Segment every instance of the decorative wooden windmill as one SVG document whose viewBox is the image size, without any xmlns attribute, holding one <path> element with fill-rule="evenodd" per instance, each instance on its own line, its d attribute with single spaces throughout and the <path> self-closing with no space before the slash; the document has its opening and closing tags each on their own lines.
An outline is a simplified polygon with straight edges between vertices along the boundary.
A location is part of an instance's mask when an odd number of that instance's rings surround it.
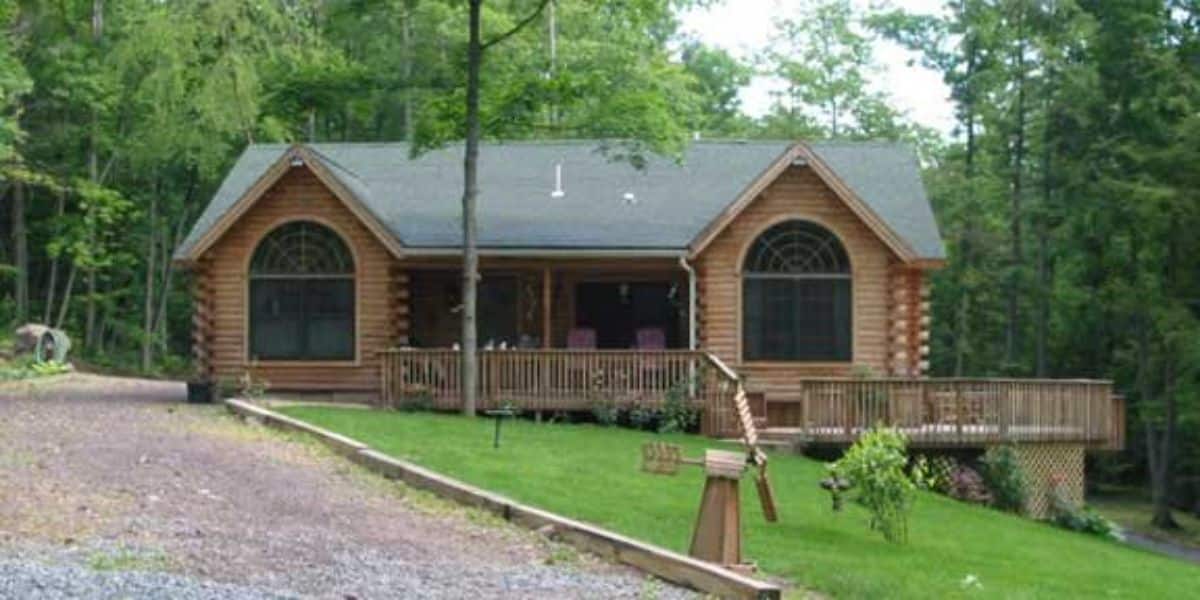
<svg viewBox="0 0 1200 600">
<path fill-rule="evenodd" d="M 676 475 L 681 464 L 702 466 L 706 474 L 705 486 L 689 552 L 693 557 L 727 566 L 742 566 L 741 543 L 739 481 L 749 468 L 757 469 L 755 483 L 764 517 L 768 522 L 776 522 L 778 517 L 772 489 L 767 474 L 767 456 L 758 446 L 757 430 L 754 424 L 744 390 L 739 387 L 735 400 L 745 453 L 708 449 L 702 459 L 683 457 L 680 446 L 661 442 L 651 442 L 643 445 L 643 470 L 655 474 Z"/>
</svg>

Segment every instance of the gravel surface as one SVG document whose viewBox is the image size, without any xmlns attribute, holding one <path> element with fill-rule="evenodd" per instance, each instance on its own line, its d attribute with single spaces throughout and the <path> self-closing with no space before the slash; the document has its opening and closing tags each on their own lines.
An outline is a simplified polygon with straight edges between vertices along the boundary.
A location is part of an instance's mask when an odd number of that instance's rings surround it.
<svg viewBox="0 0 1200 600">
<path fill-rule="evenodd" d="M 220 407 L 185 405 L 183 384 L 75 374 L 49 380 L 0 384 L 0 598 L 398 598 L 590 598 L 691 597 L 691 593 L 560 545 L 483 513 L 459 508 L 424 493 L 370 475 L 309 441 L 238 422 Z"/>
</svg>

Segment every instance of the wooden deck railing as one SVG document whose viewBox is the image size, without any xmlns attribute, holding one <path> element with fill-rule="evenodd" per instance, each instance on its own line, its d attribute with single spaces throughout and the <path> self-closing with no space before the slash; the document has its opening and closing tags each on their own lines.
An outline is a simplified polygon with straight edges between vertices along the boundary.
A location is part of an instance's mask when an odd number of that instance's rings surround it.
<svg viewBox="0 0 1200 600">
<path fill-rule="evenodd" d="M 701 431 L 712 435 L 736 433 L 736 423 L 733 419 L 732 400 L 738 376 L 705 352 L 681 350 L 644 351 L 638 350 L 565 350 L 480 350 L 478 409 L 484 410 L 508 405 L 528 411 L 587 411 L 600 404 L 629 408 L 661 409 L 672 396 L 702 411 Z M 381 401 L 386 408 L 409 404 L 424 404 L 439 410 L 458 410 L 461 406 L 459 353 L 453 350 L 395 349 L 383 353 Z"/>
<path fill-rule="evenodd" d="M 766 410 L 768 430 L 825 443 L 849 443 L 868 428 L 881 424 L 901 428 L 916 446 L 978 446 L 1005 441 L 1057 441 L 1085 443 L 1095 447 L 1120 448 L 1124 446 L 1124 406 L 1109 382 L 1089 380 L 807 378 L 794 381 L 785 394 L 768 396 Z M 483 410 L 509 405 L 526 411 L 586 411 L 601 403 L 621 407 L 662 408 L 671 396 L 702 410 L 701 431 L 711 436 L 734 437 L 740 434 L 733 400 L 741 381 L 738 374 L 706 351 L 550 350 L 481 350 L 478 407 Z M 418 403 L 439 410 L 461 409 L 459 353 L 449 349 L 395 349 L 383 353 L 381 402 L 386 408 Z"/>
<path fill-rule="evenodd" d="M 1113 394 L 1111 382 L 1086 380 L 957 379 L 808 379 L 800 381 L 791 411 L 773 411 L 770 426 L 792 429 L 813 442 L 846 443 L 877 423 L 895 427 L 904 431 L 915 446 L 976 446 L 1005 441 L 1030 442 L 1078 442 L 1115 449 L 1124 446 L 1124 406 Z"/>
</svg>

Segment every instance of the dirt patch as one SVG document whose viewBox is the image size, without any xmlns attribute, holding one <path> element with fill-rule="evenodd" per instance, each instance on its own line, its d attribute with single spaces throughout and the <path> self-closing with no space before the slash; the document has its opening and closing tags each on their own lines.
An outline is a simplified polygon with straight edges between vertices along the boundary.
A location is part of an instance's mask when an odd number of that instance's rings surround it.
<svg viewBox="0 0 1200 600">
<path fill-rule="evenodd" d="M 0 544 L 82 548 L 76 553 L 102 564 L 147 569 L 145 560 L 126 560 L 126 556 L 154 556 L 153 564 L 195 577 L 323 596 L 373 597 L 370 591 L 419 586 L 410 592 L 453 590 L 456 577 L 479 580 L 473 589 L 503 596 L 636 596 L 643 593 L 644 579 L 632 571 L 583 557 L 562 565 L 563 550 L 535 535 L 372 476 L 309 441 L 238 422 L 218 406 L 184 405 L 185 388 L 179 383 L 111 378 L 76 374 L 45 382 L 0 385 Z M 415 571 L 401 580 L 396 579 L 396 564 Z M 97 557 L 97 548 L 120 553 L 117 559 Z"/>
</svg>

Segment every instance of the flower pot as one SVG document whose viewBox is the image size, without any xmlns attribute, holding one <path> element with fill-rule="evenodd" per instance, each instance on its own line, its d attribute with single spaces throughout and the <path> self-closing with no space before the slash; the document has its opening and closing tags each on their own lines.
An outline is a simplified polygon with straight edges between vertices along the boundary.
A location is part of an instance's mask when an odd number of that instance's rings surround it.
<svg viewBox="0 0 1200 600">
<path fill-rule="evenodd" d="M 214 384 L 210 381 L 189 381 L 187 384 L 187 403 L 212 403 L 214 396 Z"/>
</svg>

